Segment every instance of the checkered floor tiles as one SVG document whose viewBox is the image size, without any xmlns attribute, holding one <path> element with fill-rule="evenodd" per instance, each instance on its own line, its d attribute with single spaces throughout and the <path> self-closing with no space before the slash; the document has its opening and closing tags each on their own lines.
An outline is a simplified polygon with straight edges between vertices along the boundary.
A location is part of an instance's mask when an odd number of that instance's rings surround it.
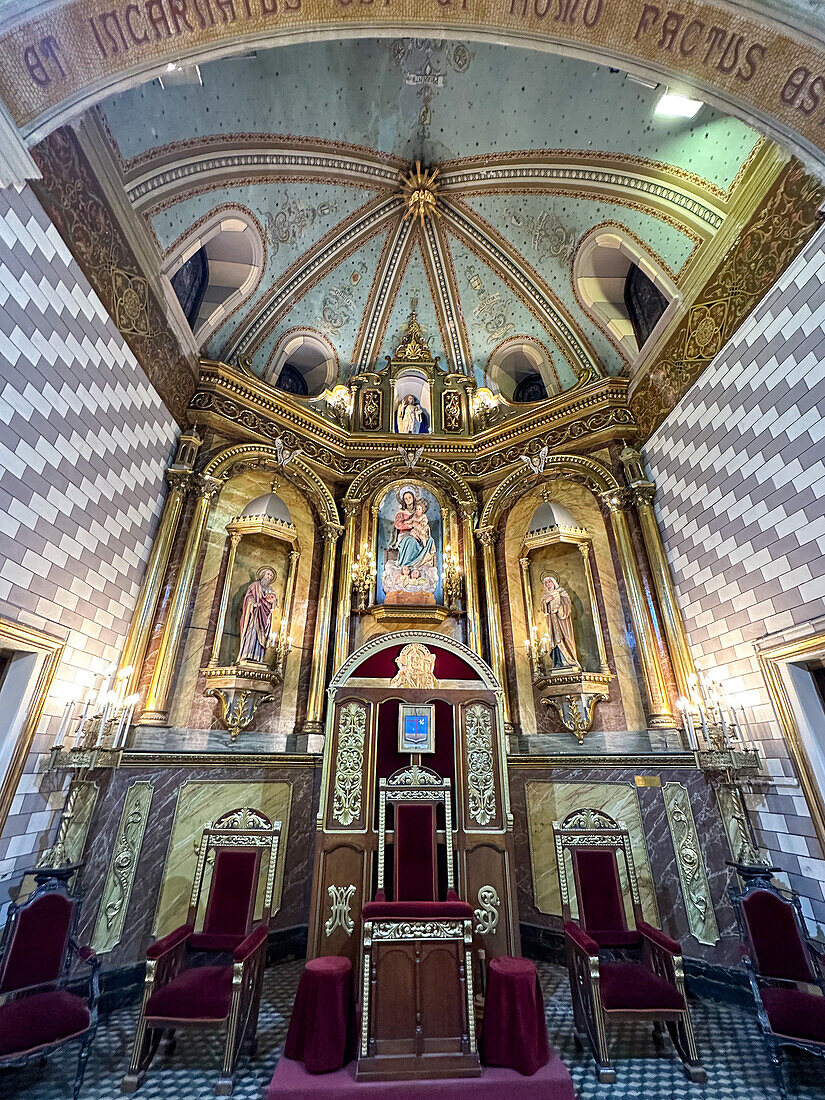
<svg viewBox="0 0 825 1100">
<path fill-rule="evenodd" d="M 618 1078 L 616 1085 L 598 1085 L 589 1058 L 576 1052 L 571 1032 L 572 1012 L 566 973 L 562 968 L 541 963 L 539 969 L 546 1000 L 550 1039 L 571 1071 L 580 1100 L 671 1100 L 674 1096 L 704 1100 L 780 1100 L 754 1015 L 734 1007 L 707 1001 L 694 1004 L 697 1039 L 709 1079 L 706 1087 L 688 1083 L 668 1041 L 658 1050 L 646 1025 L 620 1025 L 611 1029 L 612 1047 Z M 213 1085 L 220 1067 L 220 1041 L 204 1032 L 181 1033 L 175 1054 L 164 1058 L 157 1056 L 146 1082 L 137 1094 L 138 1100 L 211 1100 Z M 286 961 L 267 970 L 258 1036 L 260 1053 L 254 1061 L 243 1063 L 234 1096 L 238 1100 L 260 1100 L 283 1047 L 291 1006 L 303 963 Z M 81 1100 L 117 1100 L 134 1032 L 136 1009 L 134 1004 L 103 1018 L 89 1063 Z M 53 1058 L 46 1066 L 0 1071 L 0 1097 L 18 1100 L 62 1100 L 71 1096 L 76 1056 L 66 1052 Z M 797 1100 L 823 1100 L 823 1063 L 801 1054 L 790 1054 L 790 1096 Z"/>
</svg>

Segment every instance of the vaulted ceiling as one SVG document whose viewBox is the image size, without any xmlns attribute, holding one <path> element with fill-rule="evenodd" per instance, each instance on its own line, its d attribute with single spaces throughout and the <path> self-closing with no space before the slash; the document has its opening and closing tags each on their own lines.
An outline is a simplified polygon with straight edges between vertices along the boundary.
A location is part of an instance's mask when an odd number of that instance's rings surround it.
<svg viewBox="0 0 825 1100">
<path fill-rule="evenodd" d="M 677 291 L 683 290 L 742 212 L 739 199 L 768 143 L 747 125 L 705 106 L 693 120 L 668 120 L 653 115 L 659 92 L 619 72 L 571 58 L 476 43 L 384 39 L 302 44 L 203 65 L 199 76 L 177 72 L 165 89 L 156 81 L 106 101 L 101 110 L 120 159 L 124 184 L 134 209 L 147 221 L 165 257 L 178 256 L 217 211 L 243 211 L 263 241 L 261 268 L 246 296 L 209 334 L 204 353 L 229 362 L 241 355 L 263 376 L 286 333 L 306 329 L 322 334 L 336 349 L 340 380 L 372 367 L 395 348 L 412 305 L 441 361 L 484 382 L 490 354 L 504 341 L 524 336 L 544 346 L 563 389 L 584 376 L 627 372 L 627 357 L 577 293 L 573 271 L 580 242 L 598 226 L 616 227 L 657 265 Z M 438 217 L 422 223 L 404 216 L 406 209 L 399 181 L 416 163 L 439 168 Z"/>
</svg>

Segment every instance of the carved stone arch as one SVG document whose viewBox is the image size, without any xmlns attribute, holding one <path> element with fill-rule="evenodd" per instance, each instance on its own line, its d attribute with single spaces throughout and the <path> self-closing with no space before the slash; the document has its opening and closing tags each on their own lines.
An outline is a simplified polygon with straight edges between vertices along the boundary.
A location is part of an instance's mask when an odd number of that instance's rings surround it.
<svg viewBox="0 0 825 1100">
<path fill-rule="evenodd" d="M 478 673 L 483 687 L 500 695 L 502 689 L 490 666 L 475 652 L 460 642 L 446 635 L 431 631 L 419 630 L 404 630 L 374 636 L 347 657 L 332 677 L 327 690 L 330 696 L 348 681 L 361 664 L 378 651 L 399 644 L 408 644 L 417 643 L 432 647 L 443 649 L 461 658 Z"/>
<path fill-rule="evenodd" d="M 368 497 L 395 480 L 430 480 L 450 497 L 463 515 L 474 515 L 477 510 L 476 498 L 466 481 L 446 464 L 438 460 L 422 458 L 415 467 L 409 467 L 400 456 L 393 456 L 378 461 L 361 472 L 350 485 L 343 501 L 344 511 L 357 507 Z"/>
<path fill-rule="evenodd" d="M 621 491 L 621 486 L 610 470 L 597 460 L 578 455 L 556 454 L 548 456 L 543 472 L 538 474 L 529 472 L 525 467 L 513 470 L 497 487 L 483 508 L 479 523 L 479 529 L 496 528 L 504 510 L 511 505 L 526 492 L 548 479 L 565 478 L 582 483 L 596 495 L 612 491 Z"/>
<path fill-rule="evenodd" d="M 302 489 L 314 507 L 322 524 L 339 525 L 338 508 L 328 487 L 312 468 L 297 455 L 292 456 L 287 465 L 281 465 L 276 447 L 264 444 L 241 444 L 222 450 L 211 459 L 203 471 L 204 475 L 226 480 L 245 470 L 255 465 L 265 468 L 280 471 L 284 477 Z"/>
</svg>

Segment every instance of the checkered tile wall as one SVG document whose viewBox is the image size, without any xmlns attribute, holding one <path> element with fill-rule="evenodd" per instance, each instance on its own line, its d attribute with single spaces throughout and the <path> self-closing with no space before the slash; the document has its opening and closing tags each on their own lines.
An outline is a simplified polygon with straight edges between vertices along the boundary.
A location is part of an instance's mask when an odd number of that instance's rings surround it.
<svg viewBox="0 0 825 1100">
<path fill-rule="evenodd" d="M 29 188 L 0 190 L 0 615 L 50 633 L 66 642 L 65 655 L 0 842 L 0 879 L 25 866 L 63 797 L 42 774 L 43 752 L 52 744 L 67 695 L 83 679 L 103 672 L 120 654 L 163 498 L 163 472 L 169 461 L 177 431 L 176 425 Z"/>
<path fill-rule="evenodd" d="M 757 732 L 772 780 L 766 796 L 751 799 L 763 843 L 803 896 L 806 914 L 825 929 L 825 864 L 755 658 L 754 639 L 791 630 L 823 617 L 825 590 L 825 231 L 821 229 L 650 440 L 645 448 L 649 471 L 657 486 L 657 510 L 696 665 L 702 671 L 717 669 L 756 704 Z"/>
</svg>

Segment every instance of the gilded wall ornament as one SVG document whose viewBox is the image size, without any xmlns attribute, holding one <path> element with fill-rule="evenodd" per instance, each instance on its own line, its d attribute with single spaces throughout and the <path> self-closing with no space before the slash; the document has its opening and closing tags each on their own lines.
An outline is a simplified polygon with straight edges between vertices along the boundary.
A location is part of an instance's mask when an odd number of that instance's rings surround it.
<svg viewBox="0 0 825 1100">
<path fill-rule="evenodd" d="M 438 683 L 434 676 L 435 656 L 426 646 L 420 643 L 412 643 L 403 647 L 396 660 L 398 671 L 390 681 L 390 687 L 424 688 L 428 689 L 437 687 Z"/>
<path fill-rule="evenodd" d="M 351 917 L 350 908 L 352 898 L 357 888 L 353 883 L 346 886 L 339 886 L 332 884 L 327 889 L 331 904 L 330 909 L 330 916 L 324 924 L 325 935 L 329 937 L 337 927 L 341 927 L 348 937 L 353 932 L 355 925 Z"/>
<path fill-rule="evenodd" d="M 335 769 L 335 783 L 333 795 L 333 820 L 345 826 L 349 825 L 360 817 L 362 800 L 362 776 L 367 715 L 367 708 L 359 702 L 348 702 L 341 709 L 339 717 L 338 744 Z"/>
<path fill-rule="evenodd" d="M 682 890 L 685 900 L 690 931 L 700 943 L 715 945 L 720 938 L 712 901 L 706 869 L 701 854 L 701 847 L 692 812 L 687 788 L 682 783 L 670 782 L 663 786 L 662 791 L 675 852 Z"/>
<path fill-rule="evenodd" d="M 474 910 L 475 923 L 474 932 L 481 934 L 494 934 L 498 928 L 500 899 L 495 887 L 491 885 L 484 885 L 479 888 L 478 895 L 479 908 Z"/>
<path fill-rule="evenodd" d="M 111 951 L 120 941 L 133 886 L 140 852 L 153 795 L 153 783 L 149 781 L 136 781 L 129 786 L 124 799 L 122 814 L 115 840 L 92 941 L 93 948 L 99 954 Z"/>
<path fill-rule="evenodd" d="M 492 714 L 489 708 L 481 704 L 473 704 L 465 712 L 466 745 L 468 766 L 468 792 L 470 817 L 480 825 L 486 825 L 492 820 L 496 813 L 494 782 L 492 730 Z"/>
</svg>

